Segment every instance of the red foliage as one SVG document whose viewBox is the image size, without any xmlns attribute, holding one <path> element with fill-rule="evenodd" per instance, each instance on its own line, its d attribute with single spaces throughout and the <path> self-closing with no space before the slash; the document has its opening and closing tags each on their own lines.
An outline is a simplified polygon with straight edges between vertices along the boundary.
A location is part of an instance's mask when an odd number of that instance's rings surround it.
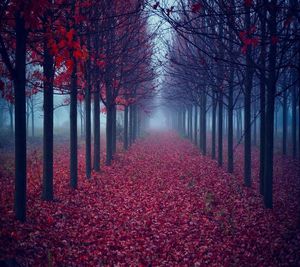
<svg viewBox="0 0 300 267">
<path fill-rule="evenodd" d="M 253 4 L 253 0 L 244 0 L 244 5 L 248 7 L 249 7 Z"/>
<path fill-rule="evenodd" d="M 278 36 L 271 36 L 271 44 L 275 45 L 276 44 L 277 44 L 279 40 Z"/>
<path fill-rule="evenodd" d="M 289 27 L 289 26 L 293 20 L 293 18 L 294 17 L 290 16 L 284 21 L 284 27 L 287 27 L 285 28 Z"/>
<path fill-rule="evenodd" d="M 260 39 L 259 41 L 259 37 L 255 36 L 254 37 L 252 36 L 255 32 L 256 30 L 256 26 L 254 25 L 247 30 L 248 31 L 243 31 L 239 32 L 239 36 L 242 42 L 242 46 L 241 50 L 243 54 L 247 54 L 246 53 L 249 46 L 255 47 L 254 48 L 258 46 Z"/>
<path fill-rule="evenodd" d="M 201 3 L 197 2 L 199 3 L 194 3 L 191 8 L 191 10 L 193 13 L 197 13 L 201 10 L 202 6 Z"/>
<path fill-rule="evenodd" d="M 79 152 L 79 187 L 76 191 L 69 190 L 68 152 L 64 145 L 56 149 L 54 174 L 56 202 L 44 202 L 40 200 L 41 172 L 41 154 L 37 152 L 29 153 L 28 172 L 28 221 L 22 224 L 13 219 L 13 181 L 7 164 L 1 164 L 1 210 L 0 223 L 1 227 L 0 258 L 15 258 L 21 264 L 31 266 L 47 266 L 50 258 L 53 266 L 96 266 L 100 265 L 114 266 L 210 266 L 300 266 L 300 232 L 296 228 L 296 213 L 298 206 L 299 182 L 296 175 L 299 170 L 297 163 L 287 159 L 276 160 L 275 179 L 275 205 L 273 210 L 265 210 L 256 187 L 249 189 L 243 187 L 239 175 L 230 175 L 217 166 L 216 162 L 199 154 L 198 150 L 186 140 L 180 139 L 172 133 L 152 136 L 133 145 L 127 153 L 117 155 L 112 167 L 103 167 L 101 175 L 94 173 L 92 180 L 86 180 L 84 172 L 84 146 Z M 237 160 L 236 171 L 241 174 L 239 161 L 243 154 L 238 150 L 235 154 Z M 257 170 L 257 160 L 254 156 L 254 169 Z"/>
</svg>

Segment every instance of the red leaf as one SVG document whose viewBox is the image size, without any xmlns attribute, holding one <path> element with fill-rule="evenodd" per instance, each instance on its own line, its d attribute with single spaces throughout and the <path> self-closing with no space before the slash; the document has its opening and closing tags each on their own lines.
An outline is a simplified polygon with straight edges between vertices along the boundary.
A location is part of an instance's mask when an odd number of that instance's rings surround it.
<svg viewBox="0 0 300 267">
<path fill-rule="evenodd" d="M 201 3 L 197 2 L 199 3 L 194 3 L 191 8 L 191 10 L 193 13 L 197 13 L 201 10 L 202 6 Z"/>
<path fill-rule="evenodd" d="M 279 39 L 277 36 L 271 36 L 271 43 L 274 45 L 278 43 Z"/>
<path fill-rule="evenodd" d="M 72 59 L 70 59 L 66 60 L 66 63 L 65 63 L 68 70 L 71 71 L 73 70 L 74 63 Z"/>
<path fill-rule="evenodd" d="M 248 7 L 249 7 L 253 4 L 253 0 L 244 0 L 244 5 Z"/>
</svg>

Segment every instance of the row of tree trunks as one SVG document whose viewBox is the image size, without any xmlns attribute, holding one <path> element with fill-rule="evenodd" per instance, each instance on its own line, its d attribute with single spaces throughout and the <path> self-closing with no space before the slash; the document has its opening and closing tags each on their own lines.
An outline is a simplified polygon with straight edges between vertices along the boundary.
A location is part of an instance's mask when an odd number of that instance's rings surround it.
<svg viewBox="0 0 300 267">
<path fill-rule="evenodd" d="M 139 110 L 137 105 L 135 104 L 131 104 L 133 105 L 125 106 L 124 113 L 124 120 L 123 147 L 126 150 L 131 146 L 140 135 L 141 131 L 141 120 L 139 117 Z"/>
</svg>

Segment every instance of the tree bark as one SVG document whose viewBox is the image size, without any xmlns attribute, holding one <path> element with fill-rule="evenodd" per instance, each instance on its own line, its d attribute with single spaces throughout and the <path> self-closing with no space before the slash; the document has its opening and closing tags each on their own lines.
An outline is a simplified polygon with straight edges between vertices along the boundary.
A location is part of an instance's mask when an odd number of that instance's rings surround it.
<svg viewBox="0 0 300 267">
<path fill-rule="evenodd" d="M 15 192 L 14 205 L 16 218 L 21 221 L 26 221 L 26 97 L 25 93 L 26 81 L 26 47 L 27 35 L 24 18 L 21 14 L 22 9 L 21 8 L 15 13 L 16 33 L 16 51 L 14 80 L 15 112 Z"/>
<path fill-rule="evenodd" d="M 229 86 L 228 105 L 228 158 L 227 169 L 229 173 L 233 173 L 233 107 L 233 88 L 234 70 L 232 66 L 230 68 Z"/>
<path fill-rule="evenodd" d="M 113 106 L 112 117 L 112 154 L 114 155 L 116 152 L 116 140 L 117 142 L 116 138 L 117 136 L 116 119 L 116 105 Z"/>
<path fill-rule="evenodd" d="M 222 166 L 223 162 L 223 93 L 221 92 L 219 92 L 218 96 L 218 165 L 221 166 Z"/>
<path fill-rule="evenodd" d="M 86 125 L 85 123 L 86 128 L 85 135 L 85 153 L 86 173 L 86 178 L 89 179 L 91 178 L 91 93 L 90 76 L 88 79 L 88 84 L 85 95 L 85 117 Z"/>
<path fill-rule="evenodd" d="M 292 154 L 293 158 L 296 158 L 297 146 L 297 137 L 296 139 L 297 133 L 297 117 L 296 112 L 297 104 L 296 87 L 297 86 L 293 86 L 292 91 Z"/>
<path fill-rule="evenodd" d="M 80 101 L 79 105 L 79 109 L 80 121 L 80 133 L 82 135 L 80 135 L 82 139 L 84 137 L 84 133 L 83 120 L 83 111 L 82 104 Z"/>
<path fill-rule="evenodd" d="M 137 130 L 138 124 L 137 126 L 138 122 L 138 118 L 137 113 L 138 113 L 138 109 L 136 104 L 134 104 L 134 117 L 133 117 L 134 119 L 133 128 L 134 126 L 133 131 L 133 141 L 135 142 L 137 138 Z"/>
<path fill-rule="evenodd" d="M 284 90 L 283 95 L 283 99 L 282 116 L 283 117 L 282 124 L 282 151 L 283 155 L 286 155 L 287 141 L 287 94 L 286 90 Z"/>
<path fill-rule="evenodd" d="M 183 136 L 186 137 L 187 137 L 187 124 L 186 119 L 187 121 L 186 114 L 186 108 L 184 107 L 182 111 L 182 120 L 183 132 Z"/>
<path fill-rule="evenodd" d="M 188 137 L 191 142 L 192 140 L 192 109 L 190 105 L 187 108 L 187 115 L 188 131 Z"/>
<path fill-rule="evenodd" d="M 73 189 L 77 188 L 77 180 L 78 172 L 77 167 L 78 163 L 77 148 L 77 63 L 75 58 L 73 58 L 74 64 L 71 77 L 70 110 L 70 184 Z"/>
<path fill-rule="evenodd" d="M 14 128 L 13 119 L 14 121 L 13 112 L 13 106 L 12 104 L 8 104 L 10 105 L 9 107 L 10 121 L 10 134 L 13 135 L 14 133 Z"/>
<path fill-rule="evenodd" d="M 44 53 L 43 70 L 45 79 L 44 84 L 44 97 L 43 101 L 44 109 L 43 135 L 43 176 L 42 195 L 42 199 L 47 200 L 53 200 L 53 90 L 54 68 L 54 62 L 53 57 L 50 53 L 47 42 L 47 38 L 44 38 Z"/>
<path fill-rule="evenodd" d="M 215 93 L 213 93 L 213 97 L 212 102 L 213 100 L 212 107 L 212 159 L 215 159 L 216 157 L 216 106 Z"/>
<path fill-rule="evenodd" d="M 256 114 L 257 110 L 256 105 L 257 105 L 256 101 L 254 102 L 253 103 L 253 113 L 252 111 L 253 117 L 253 145 L 256 146 L 257 144 L 257 118 Z"/>
<path fill-rule="evenodd" d="M 94 152 L 93 167 L 96 172 L 100 171 L 100 125 L 100 88 L 99 84 L 98 84 L 94 93 Z"/>
<path fill-rule="evenodd" d="M 197 136 L 198 124 L 198 108 L 195 104 L 194 108 L 195 112 L 194 113 L 194 143 L 197 147 L 198 134 Z"/>
<path fill-rule="evenodd" d="M 124 149 L 127 150 L 128 148 L 128 106 L 125 106 L 124 115 Z"/>
<path fill-rule="evenodd" d="M 112 105 L 111 105 L 107 107 L 107 111 L 106 130 L 106 165 L 110 167 L 113 155 L 113 150 L 112 146 L 113 140 L 112 136 L 113 134 L 113 127 L 112 123 L 113 119 L 113 109 Z"/>
<path fill-rule="evenodd" d="M 245 85 L 244 114 L 244 182 L 245 186 L 250 187 L 251 185 L 251 95 L 252 87 L 253 69 L 251 59 L 252 49 L 251 51 L 251 46 L 247 46 L 246 57 L 246 78 Z M 246 5 L 245 10 L 246 28 L 249 29 L 251 25 L 250 16 L 250 7 Z"/>
<path fill-rule="evenodd" d="M 260 82 L 260 168 L 259 172 L 260 188 L 260 192 L 263 196 L 264 192 L 264 177 L 265 157 L 265 130 L 266 126 L 265 121 L 265 100 L 266 88 L 265 90 L 266 84 L 266 46 L 265 42 L 266 34 L 266 10 L 265 8 L 266 0 L 262 0 L 263 3 L 260 20 L 261 20 L 261 65 L 260 78 L 259 76 Z"/>
<path fill-rule="evenodd" d="M 268 71 L 269 71 L 267 87 L 267 100 L 266 125 L 267 125 L 265 133 L 266 135 L 265 139 L 266 143 L 265 148 L 266 149 L 265 154 L 264 185 L 264 203 L 266 208 L 273 208 L 273 152 L 274 130 L 274 108 L 275 104 L 276 84 L 276 50 L 277 46 L 275 42 L 270 43 L 269 58 L 269 62 Z M 270 9 L 269 27 L 271 36 L 277 36 L 276 21 L 276 12 L 275 8 Z M 272 6 L 276 6 L 277 2 L 276 0 L 271 1 Z"/>
<path fill-rule="evenodd" d="M 201 119 L 201 150 L 203 155 L 206 155 L 206 94 L 203 90 L 201 97 L 201 115 L 200 113 Z"/>
<path fill-rule="evenodd" d="M 31 129 L 32 137 L 36 136 L 35 135 L 35 131 L 34 128 L 35 130 L 34 121 L 34 105 L 33 96 L 31 96 L 32 100 L 31 98 Z"/>
<path fill-rule="evenodd" d="M 133 127 L 134 121 L 133 116 L 134 118 L 133 111 L 133 104 L 131 104 L 129 108 L 129 146 L 131 146 L 133 142 L 133 131 L 134 125 Z"/>
</svg>

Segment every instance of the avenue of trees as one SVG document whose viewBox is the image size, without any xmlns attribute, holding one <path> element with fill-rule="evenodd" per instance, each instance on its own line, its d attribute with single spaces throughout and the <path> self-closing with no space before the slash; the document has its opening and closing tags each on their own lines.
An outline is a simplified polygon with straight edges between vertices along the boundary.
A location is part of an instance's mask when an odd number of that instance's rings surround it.
<svg viewBox="0 0 300 267">
<path fill-rule="evenodd" d="M 84 114 L 86 177 L 90 179 L 92 169 L 100 171 L 100 111 L 106 112 L 106 165 L 110 165 L 116 150 L 116 124 L 117 110 L 121 111 L 124 117 L 123 141 L 125 150 L 134 142 L 140 132 L 142 117 L 147 109 L 147 104 L 153 96 L 155 89 L 155 73 L 151 64 L 152 50 L 151 33 L 147 27 L 147 17 L 144 11 L 145 5 L 143 0 L 119 1 L 84 1 L 66 0 L 52 1 L 48 0 L 36 1 L 5 0 L 0 3 L 0 78 L 1 105 L 6 108 L 10 115 L 10 131 L 15 135 L 15 212 L 17 220 L 26 221 L 26 123 L 31 115 L 32 135 L 34 135 L 34 113 L 37 94 L 42 94 L 43 122 L 43 166 L 42 199 L 53 200 L 53 116 L 54 107 L 53 96 L 57 94 L 66 95 L 65 105 L 70 105 L 70 187 L 77 188 L 78 172 L 77 143 L 78 114 Z M 100 102 L 104 108 L 100 110 Z"/>
<path fill-rule="evenodd" d="M 273 208 L 273 161 L 274 147 L 281 150 L 284 155 L 288 153 L 295 158 L 300 156 L 300 133 L 299 129 L 300 101 L 299 93 L 300 83 L 300 22 L 299 1 L 295 0 L 280 1 L 250 0 L 231 0 L 229 1 L 174 1 L 173 6 L 163 2 L 156 2 L 152 7 L 172 28 L 175 33 L 166 56 L 169 60 L 165 67 L 165 77 L 163 95 L 170 114 L 173 127 L 199 145 L 202 154 L 207 154 L 208 131 L 211 135 L 211 156 L 218 161 L 219 166 L 224 165 L 223 150 L 227 146 L 227 169 L 231 174 L 234 169 L 234 153 L 237 144 L 243 143 L 244 151 L 244 185 L 251 187 L 251 156 L 252 144 L 260 147 L 260 192 L 263 196 L 265 208 Z"/>
<path fill-rule="evenodd" d="M 105 164 L 110 166 L 117 149 L 117 135 L 121 132 L 125 151 L 136 140 L 147 120 L 147 113 L 153 103 L 159 79 L 163 81 L 160 95 L 164 101 L 163 106 L 168 112 L 171 126 L 198 146 L 203 154 L 210 154 L 222 167 L 226 161 L 229 174 L 234 171 L 234 153 L 238 144 L 242 144 L 244 153 L 244 184 L 248 187 L 252 186 L 251 153 L 254 146 L 258 146 L 260 151 L 260 191 L 266 208 L 273 208 L 273 156 L 278 150 L 295 158 L 300 156 L 300 132 L 299 128 L 300 106 L 300 23 L 299 0 L 261 0 L 199 1 L 193 0 L 156 1 L 134 0 L 102 0 L 60 0 L 56 1 L 5 0 L 0 3 L 0 107 L 4 112 L 0 114 L 0 122 L 2 126 L 5 113 L 9 119 L 9 134 L 15 137 L 15 211 L 17 220 L 26 221 L 26 140 L 28 133 L 35 136 L 35 119 L 37 107 L 42 107 L 43 117 L 43 155 L 42 200 L 54 200 L 53 187 L 54 94 L 65 96 L 63 105 L 69 107 L 70 150 L 69 179 L 71 188 L 77 188 L 78 178 L 78 128 L 85 139 L 85 175 L 88 180 L 93 170 L 100 172 L 100 112 L 106 113 L 106 145 Z M 154 59 L 154 49 L 161 49 L 153 44 L 156 32 L 149 28 L 149 14 L 154 12 L 171 29 L 172 33 L 165 56 L 158 50 L 164 76 L 158 79 L 158 69 Z M 122 115 L 122 131 L 118 130 L 117 118 Z"/>
</svg>

